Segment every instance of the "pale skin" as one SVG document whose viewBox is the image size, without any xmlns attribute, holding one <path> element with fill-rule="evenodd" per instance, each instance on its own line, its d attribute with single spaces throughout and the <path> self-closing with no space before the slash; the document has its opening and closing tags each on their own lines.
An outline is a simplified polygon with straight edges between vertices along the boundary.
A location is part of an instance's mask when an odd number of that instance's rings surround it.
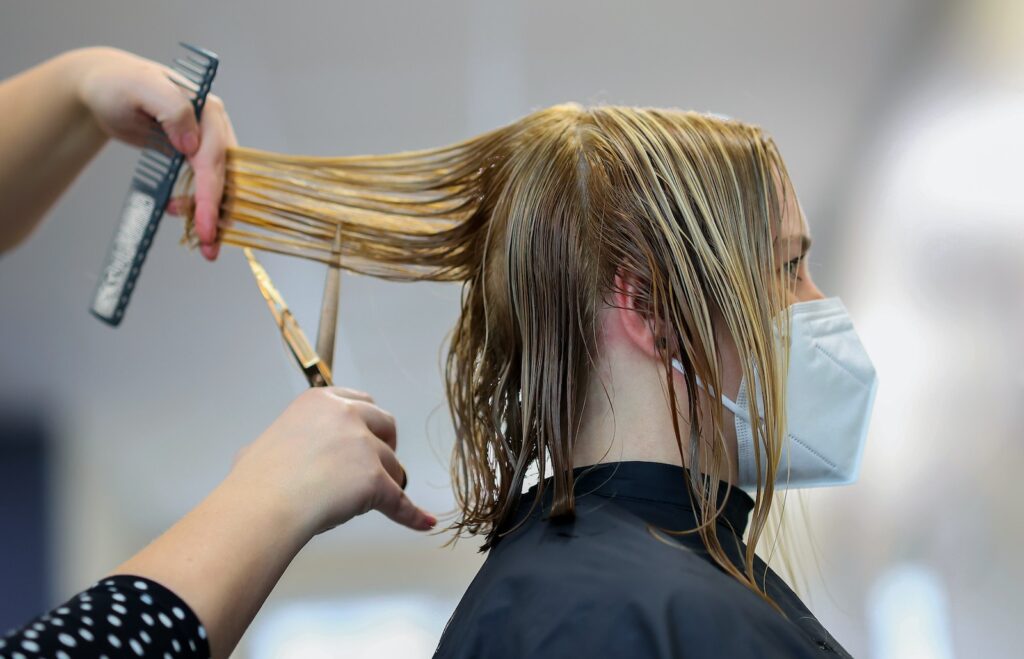
<svg viewBox="0 0 1024 659">
<path fill-rule="evenodd" d="M 636 285 L 621 273 L 616 278 L 616 286 L 623 290 L 613 295 L 613 305 L 605 306 L 598 313 L 598 366 L 589 386 L 579 434 L 574 449 L 574 466 L 582 466 L 603 462 L 638 460 L 689 467 L 690 428 L 686 413 L 687 389 L 682 375 L 673 369 L 684 460 L 676 443 L 662 364 L 650 323 L 637 309 L 632 296 Z M 815 284 L 807 267 L 806 256 L 811 240 L 806 218 L 791 187 L 781 226 L 772 230 L 776 262 L 784 264 L 777 275 L 794 285 L 794 292 L 788 300 L 789 304 L 825 298 Z M 741 366 L 736 346 L 720 318 L 713 322 L 720 352 L 723 392 L 735 401 L 742 378 Z M 723 408 L 724 440 L 730 468 L 723 472 L 723 479 L 731 483 L 738 482 L 737 445 L 733 413 Z M 710 472 L 711 436 L 706 427 L 702 431 L 701 472 Z M 721 405 L 717 400 L 711 400 L 701 389 L 699 401 L 706 419 L 710 417 L 710 404 Z"/>
<path fill-rule="evenodd" d="M 110 573 L 144 576 L 162 584 L 184 599 L 206 628 L 213 658 L 227 658 L 291 560 L 313 536 L 374 509 L 412 530 L 425 531 L 436 525 L 436 518 L 413 504 L 400 487 L 403 472 L 396 456 L 397 432 L 394 417 L 377 406 L 368 393 L 340 387 L 313 389 L 299 396 L 267 430 L 241 452 L 228 476 L 207 498 L 161 536 Z M 198 125 L 185 94 L 167 79 L 168 68 L 111 48 L 88 48 L 62 54 L 0 84 L 0 200 L 0 252 L 23 242 L 67 187 L 110 138 L 138 145 L 153 121 L 162 127 L 175 147 L 185 153 L 195 171 L 196 224 L 205 258 L 217 257 L 216 225 L 223 184 L 225 149 L 236 141 L 222 102 L 211 95 Z"/>
</svg>

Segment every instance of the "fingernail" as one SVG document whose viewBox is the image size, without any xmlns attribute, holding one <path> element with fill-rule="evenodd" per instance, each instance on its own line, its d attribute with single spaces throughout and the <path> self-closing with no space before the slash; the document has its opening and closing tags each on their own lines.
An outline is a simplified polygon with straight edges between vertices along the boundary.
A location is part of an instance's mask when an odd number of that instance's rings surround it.
<svg viewBox="0 0 1024 659">
<path fill-rule="evenodd" d="M 183 143 L 186 153 L 194 153 L 199 144 L 199 137 L 197 133 L 190 131 L 183 136 Z"/>
</svg>

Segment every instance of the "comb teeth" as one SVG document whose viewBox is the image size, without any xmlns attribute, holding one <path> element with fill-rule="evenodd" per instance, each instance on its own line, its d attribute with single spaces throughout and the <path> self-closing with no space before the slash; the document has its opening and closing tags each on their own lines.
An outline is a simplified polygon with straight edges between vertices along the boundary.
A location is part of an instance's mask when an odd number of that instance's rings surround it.
<svg viewBox="0 0 1024 659">
<path fill-rule="evenodd" d="M 169 158 L 173 157 L 175 151 L 164 133 L 157 126 L 151 129 L 146 140 L 144 150 L 152 151 Z"/>
<path fill-rule="evenodd" d="M 135 176 L 149 183 L 153 183 L 155 187 L 161 183 L 175 165 L 175 159 L 171 159 L 161 162 L 160 157 L 160 152 L 144 150 L 135 167 Z"/>
<path fill-rule="evenodd" d="M 219 60 L 218 56 L 214 53 L 205 49 L 183 42 L 179 42 L 180 45 L 200 58 L 204 65 L 214 62 L 214 63 Z"/>
<path fill-rule="evenodd" d="M 134 175 L 137 180 L 153 189 L 158 188 L 169 175 L 180 163 L 180 157 L 174 149 L 158 126 L 154 125 L 150 130 L 144 148 L 136 165 Z"/>
<path fill-rule="evenodd" d="M 139 160 L 137 171 L 151 174 L 159 179 L 166 173 L 166 167 L 161 167 L 152 163 L 144 159 Z"/>
<path fill-rule="evenodd" d="M 141 159 L 152 165 L 162 169 L 165 169 L 170 166 L 172 159 L 162 152 L 148 149 L 142 151 Z"/>
<path fill-rule="evenodd" d="M 210 52 L 183 42 L 179 44 L 190 52 L 183 57 L 173 59 L 174 68 L 199 89 L 208 84 L 216 70 L 219 60 L 217 56 Z"/>
<path fill-rule="evenodd" d="M 189 59 L 175 58 L 174 60 L 175 68 L 185 76 L 189 80 L 198 86 L 201 84 L 205 75 L 205 66 L 194 61 L 190 57 Z"/>
<path fill-rule="evenodd" d="M 191 94 L 195 100 L 197 115 L 201 111 L 204 104 L 219 63 L 219 59 L 217 55 L 211 52 L 184 42 L 179 44 L 189 52 L 183 57 L 173 59 L 173 65 L 175 72 L 179 74 L 182 78 L 171 77 L 171 81 Z"/>
<path fill-rule="evenodd" d="M 179 78 L 175 76 L 167 75 L 169 80 L 194 96 L 198 93 L 200 87 L 186 78 Z"/>
</svg>

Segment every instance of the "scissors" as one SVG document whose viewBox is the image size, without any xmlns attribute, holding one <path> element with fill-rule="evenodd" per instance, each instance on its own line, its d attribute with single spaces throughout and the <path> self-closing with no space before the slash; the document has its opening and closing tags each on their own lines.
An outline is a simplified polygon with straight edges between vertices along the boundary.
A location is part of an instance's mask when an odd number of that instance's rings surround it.
<svg viewBox="0 0 1024 659">
<path fill-rule="evenodd" d="M 316 349 L 313 348 L 279 292 L 274 286 L 269 276 L 250 248 L 243 250 L 259 289 L 266 302 L 288 348 L 311 387 L 322 387 L 333 386 L 332 362 L 334 353 L 340 285 L 340 268 L 334 265 L 329 266 L 322 301 Z M 339 227 L 335 235 L 334 251 L 336 258 L 340 247 L 341 235 Z M 401 487 L 405 489 L 408 481 L 406 472 L 403 467 Z"/>
</svg>

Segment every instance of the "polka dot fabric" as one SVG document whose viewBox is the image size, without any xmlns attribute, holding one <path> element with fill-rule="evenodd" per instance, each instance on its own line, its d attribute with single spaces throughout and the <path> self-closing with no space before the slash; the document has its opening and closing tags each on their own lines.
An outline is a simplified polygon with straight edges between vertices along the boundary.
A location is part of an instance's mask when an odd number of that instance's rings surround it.
<svg viewBox="0 0 1024 659">
<path fill-rule="evenodd" d="M 119 575 L 105 579 L 60 606 L 0 640 L 0 659 L 36 659 L 42 657 L 60 659 L 134 657 L 157 657 L 165 659 L 192 658 L 208 659 L 210 654 L 206 631 L 189 607 L 170 590 L 151 580 L 134 576 Z"/>
</svg>

